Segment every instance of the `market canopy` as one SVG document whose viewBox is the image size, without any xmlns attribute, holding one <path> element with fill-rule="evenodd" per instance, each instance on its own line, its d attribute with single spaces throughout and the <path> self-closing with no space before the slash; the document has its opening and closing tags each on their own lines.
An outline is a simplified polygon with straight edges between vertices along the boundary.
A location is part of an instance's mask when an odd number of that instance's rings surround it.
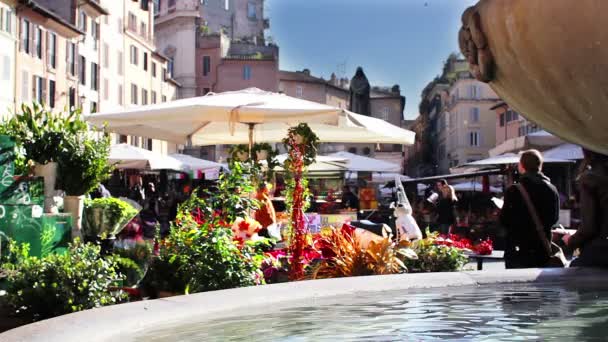
<svg viewBox="0 0 608 342">
<path fill-rule="evenodd" d="M 110 153 L 108 160 L 111 164 L 115 164 L 116 169 L 128 169 L 151 170 L 170 170 L 181 171 L 183 168 L 183 164 L 178 160 L 169 156 L 162 155 L 151 151 L 127 144 L 119 144 L 111 146 Z"/>
<path fill-rule="evenodd" d="M 329 154 L 328 156 L 333 157 L 343 158 L 347 160 L 347 170 L 357 172 L 386 172 L 399 173 L 401 170 L 401 166 L 397 164 L 392 163 L 381 160 L 363 156 L 344 151 Z"/>
<path fill-rule="evenodd" d="M 307 167 L 308 172 L 343 172 L 347 170 L 346 164 L 347 160 L 343 158 L 325 156 L 317 155 L 315 162 Z M 282 154 L 277 156 L 277 161 L 282 165 L 283 165 L 289 154 Z M 283 166 L 279 166 L 274 169 L 279 172 L 284 171 Z"/>
<path fill-rule="evenodd" d="M 349 112 L 342 109 L 266 91 L 255 88 L 250 88 L 245 90 L 213 94 L 158 104 L 137 107 L 118 111 L 94 114 L 85 118 L 91 123 L 100 127 L 106 124 L 108 130 L 119 134 L 141 136 L 169 141 L 180 144 L 192 143 L 194 145 L 245 144 L 251 141 L 250 136 L 256 142 L 279 142 L 286 137 L 289 128 L 300 123 L 307 123 L 323 142 L 350 143 L 388 143 L 410 145 L 414 143 L 414 133 L 379 119 Z"/>
<path fill-rule="evenodd" d="M 584 158 L 582 149 L 579 145 L 571 144 L 563 144 L 543 152 L 543 158 L 554 158 L 572 160 L 580 160 Z"/>
<path fill-rule="evenodd" d="M 482 192 L 483 190 L 483 184 L 478 182 L 468 181 L 470 182 L 465 182 L 456 184 L 452 184 L 452 188 L 453 187 L 455 191 L 462 192 Z M 495 193 L 501 193 L 502 191 L 499 187 L 490 186 L 488 191 Z"/>
<path fill-rule="evenodd" d="M 490 166 L 505 165 L 518 164 L 520 159 L 520 155 L 513 153 L 506 153 L 504 154 L 464 164 L 464 166 Z M 572 161 L 570 160 L 554 158 L 543 158 L 543 164 L 558 163 L 571 163 Z"/>
<path fill-rule="evenodd" d="M 489 150 L 489 154 L 491 157 L 496 156 L 510 152 L 519 151 L 526 149 L 536 148 L 542 150 L 562 144 L 564 140 L 546 131 L 542 130 L 536 132 L 530 133 L 526 135 L 509 139 L 497 146 Z"/>
<path fill-rule="evenodd" d="M 207 160 L 196 158 L 192 156 L 184 154 L 177 153 L 169 155 L 169 156 L 181 162 L 182 166 L 181 170 L 185 172 L 189 173 L 195 178 L 199 178 L 199 173 L 205 175 L 205 179 L 217 179 L 219 176 L 221 170 L 227 170 L 228 168 L 226 165 Z"/>
</svg>

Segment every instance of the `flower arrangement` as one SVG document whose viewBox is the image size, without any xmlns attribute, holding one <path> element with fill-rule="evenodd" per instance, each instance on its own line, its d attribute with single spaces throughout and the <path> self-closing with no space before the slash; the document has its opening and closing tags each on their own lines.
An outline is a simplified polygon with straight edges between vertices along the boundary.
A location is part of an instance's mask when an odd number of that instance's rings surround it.
<svg viewBox="0 0 608 342">
<path fill-rule="evenodd" d="M 238 217 L 235 221 L 232 226 L 232 232 L 235 240 L 240 242 L 241 244 L 247 241 L 252 240 L 256 240 L 260 237 L 256 234 L 261 230 L 262 227 L 260 223 L 250 217 L 242 218 Z"/>
</svg>

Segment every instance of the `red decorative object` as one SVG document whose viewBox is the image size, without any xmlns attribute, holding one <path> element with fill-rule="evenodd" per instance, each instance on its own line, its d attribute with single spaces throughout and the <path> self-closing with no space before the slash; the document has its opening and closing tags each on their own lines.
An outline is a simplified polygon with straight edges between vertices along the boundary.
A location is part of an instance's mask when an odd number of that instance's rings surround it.
<svg viewBox="0 0 608 342">
<path fill-rule="evenodd" d="M 288 139 L 289 143 L 289 154 L 291 162 L 289 165 L 294 181 L 294 185 L 291 213 L 292 230 L 291 233 L 291 243 L 289 248 L 291 256 L 291 263 L 289 273 L 290 280 L 297 280 L 303 278 L 304 274 L 303 254 L 306 243 L 306 230 L 304 213 L 303 209 L 304 203 L 304 189 L 302 185 L 302 180 L 304 165 L 304 160 L 303 160 L 305 145 L 296 143 L 294 136 L 290 134 Z"/>
</svg>

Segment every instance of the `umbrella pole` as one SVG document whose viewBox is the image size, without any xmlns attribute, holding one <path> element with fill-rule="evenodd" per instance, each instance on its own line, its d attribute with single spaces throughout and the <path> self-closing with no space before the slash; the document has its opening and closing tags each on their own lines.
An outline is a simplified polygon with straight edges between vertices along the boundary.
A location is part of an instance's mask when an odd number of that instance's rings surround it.
<svg viewBox="0 0 608 342">
<path fill-rule="evenodd" d="M 252 158 L 253 139 L 253 135 L 255 124 L 256 123 L 248 123 L 248 147 L 249 157 Z"/>
</svg>

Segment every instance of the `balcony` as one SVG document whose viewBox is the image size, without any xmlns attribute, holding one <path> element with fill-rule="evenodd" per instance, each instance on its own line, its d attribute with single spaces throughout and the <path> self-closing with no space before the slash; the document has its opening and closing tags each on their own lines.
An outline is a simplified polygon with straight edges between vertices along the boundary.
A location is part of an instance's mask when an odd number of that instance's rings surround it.
<svg viewBox="0 0 608 342">
<path fill-rule="evenodd" d="M 103 15 L 109 15 L 109 14 L 108 10 L 101 6 L 99 0 L 78 0 L 78 4 L 85 12 L 89 16 L 93 18 L 96 18 Z"/>
</svg>

